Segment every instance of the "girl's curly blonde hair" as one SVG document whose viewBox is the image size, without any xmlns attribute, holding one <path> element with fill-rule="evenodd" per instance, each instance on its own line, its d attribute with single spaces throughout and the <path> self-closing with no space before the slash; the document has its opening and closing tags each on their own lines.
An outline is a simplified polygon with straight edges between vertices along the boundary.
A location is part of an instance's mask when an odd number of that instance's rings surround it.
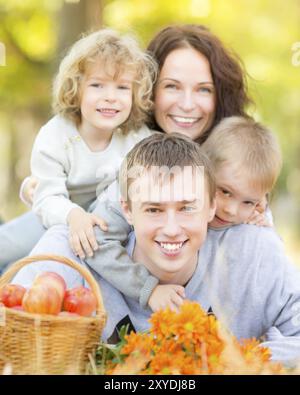
<svg viewBox="0 0 300 395">
<path fill-rule="evenodd" d="M 73 121 L 78 125 L 81 121 L 80 96 L 81 98 L 81 82 L 86 72 L 89 65 L 99 61 L 109 76 L 113 70 L 113 78 L 124 72 L 134 72 L 132 109 L 128 118 L 120 127 L 123 133 L 127 133 L 131 130 L 137 130 L 148 120 L 148 114 L 152 109 L 153 104 L 152 99 L 152 90 L 157 74 L 157 67 L 155 62 L 150 55 L 145 52 L 140 48 L 136 39 L 131 35 L 122 35 L 116 31 L 111 29 L 102 29 L 85 36 L 76 42 L 71 48 L 60 64 L 59 70 L 54 80 L 53 89 L 53 108 L 54 112 Z"/>
</svg>

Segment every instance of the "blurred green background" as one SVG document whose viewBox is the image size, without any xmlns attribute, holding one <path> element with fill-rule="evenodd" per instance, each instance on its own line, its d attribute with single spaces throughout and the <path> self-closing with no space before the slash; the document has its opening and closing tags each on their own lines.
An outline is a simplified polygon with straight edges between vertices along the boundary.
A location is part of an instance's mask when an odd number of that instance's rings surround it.
<svg viewBox="0 0 300 395">
<path fill-rule="evenodd" d="M 80 33 L 105 26 L 113 27 L 138 34 L 144 47 L 156 31 L 169 23 L 204 23 L 241 57 L 249 74 L 248 80 L 251 94 L 257 106 L 249 110 L 258 119 L 270 126 L 279 137 L 284 157 L 284 167 L 271 203 L 276 226 L 286 245 L 288 254 L 300 265 L 300 43 L 300 0 L 294 0 L 180 0 L 14 0 L 0 0 L 0 207 L 0 216 L 6 221 L 28 210 L 18 199 L 19 186 L 23 178 L 29 174 L 29 161 L 32 144 L 38 130 L 51 116 L 51 82 L 58 65 L 68 46 L 80 37 Z"/>
</svg>

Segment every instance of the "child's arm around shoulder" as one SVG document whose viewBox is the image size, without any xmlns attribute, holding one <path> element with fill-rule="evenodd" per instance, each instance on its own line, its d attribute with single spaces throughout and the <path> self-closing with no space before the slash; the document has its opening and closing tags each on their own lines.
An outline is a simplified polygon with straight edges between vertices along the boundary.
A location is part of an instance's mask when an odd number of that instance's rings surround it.
<svg viewBox="0 0 300 395">
<path fill-rule="evenodd" d="M 113 182 L 109 187 L 105 198 L 99 199 L 96 207 L 93 213 L 104 220 L 107 224 L 108 230 L 104 231 L 97 227 L 95 231 L 97 242 L 99 247 L 92 258 L 86 258 L 87 264 L 122 293 L 138 301 L 142 307 L 146 307 L 151 293 L 158 284 L 158 279 L 151 275 L 144 265 L 133 261 L 126 250 L 125 245 L 127 243 L 129 234 L 132 230 L 122 213 L 118 197 L 119 195 L 117 182 Z"/>
</svg>

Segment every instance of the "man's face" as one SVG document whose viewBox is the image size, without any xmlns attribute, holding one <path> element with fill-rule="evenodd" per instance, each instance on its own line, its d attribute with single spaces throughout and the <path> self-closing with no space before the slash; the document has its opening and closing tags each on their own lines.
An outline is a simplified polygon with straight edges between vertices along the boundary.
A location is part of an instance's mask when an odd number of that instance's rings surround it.
<svg viewBox="0 0 300 395">
<path fill-rule="evenodd" d="M 208 222 L 213 218 L 215 210 L 215 204 L 210 204 L 203 173 L 201 172 L 179 170 L 172 178 L 160 179 L 147 170 L 135 181 L 134 189 L 135 193 L 131 193 L 131 199 L 130 209 L 126 202 L 122 201 L 123 210 L 128 221 L 134 227 L 136 239 L 136 245 L 133 257 L 135 261 L 143 263 L 150 272 L 164 283 L 172 283 L 185 284 L 191 277 L 196 267 L 198 252 L 206 237 Z"/>
</svg>

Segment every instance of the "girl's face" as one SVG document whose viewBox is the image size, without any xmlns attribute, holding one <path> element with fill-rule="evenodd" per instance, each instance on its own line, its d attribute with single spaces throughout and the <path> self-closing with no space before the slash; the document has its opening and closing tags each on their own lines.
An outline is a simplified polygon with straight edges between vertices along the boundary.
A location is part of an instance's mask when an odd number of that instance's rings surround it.
<svg viewBox="0 0 300 395">
<path fill-rule="evenodd" d="M 177 132 L 186 135 L 195 140 L 206 132 L 212 124 L 215 116 L 216 102 L 216 96 L 209 63 L 206 57 L 194 49 L 190 48 L 175 49 L 167 56 L 160 73 L 155 89 L 155 107 L 154 114 L 157 124 L 167 133 Z"/>
<path fill-rule="evenodd" d="M 101 63 L 97 62 L 89 67 L 83 79 L 81 94 L 81 114 L 82 116 L 81 129 L 87 132 L 102 133 L 100 132 L 110 133 L 126 121 L 129 116 L 132 106 L 133 84 L 133 74 L 128 72 L 120 73 L 116 79 L 106 73 L 101 66 Z"/>
</svg>

